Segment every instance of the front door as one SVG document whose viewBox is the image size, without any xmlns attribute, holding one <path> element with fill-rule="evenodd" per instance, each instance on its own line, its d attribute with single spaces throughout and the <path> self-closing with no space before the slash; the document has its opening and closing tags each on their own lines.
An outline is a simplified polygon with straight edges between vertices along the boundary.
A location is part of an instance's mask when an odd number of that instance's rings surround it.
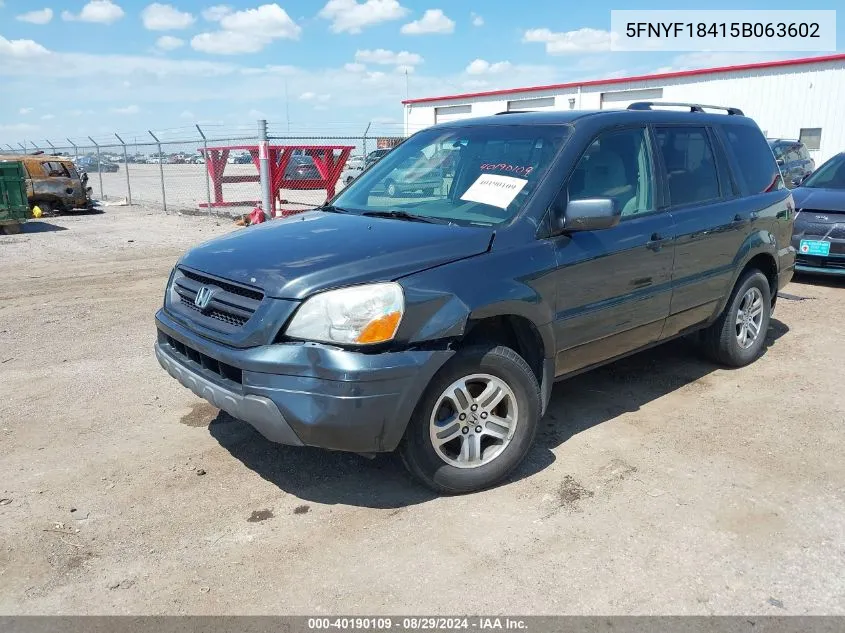
<svg viewBox="0 0 845 633">
<path fill-rule="evenodd" d="M 558 267 L 556 272 L 558 304 L 556 310 L 555 331 L 557 344 L 556 375 L 563 375 L 629 352 L 659 340 L 671 301 L 671 281 L 674 255 L 673 220 L 670 214 L 659 210 L 653 155 L 648 131 L 643 127 L 632 127 L 603 133 L 593 140 L 580 159 L 567 184 L 568 199 L 613 198 L 622 210 L 622 218 L 617 226 L 607 230 L 578 232 L 556 238 L 555 245 Z"/>
</svg>

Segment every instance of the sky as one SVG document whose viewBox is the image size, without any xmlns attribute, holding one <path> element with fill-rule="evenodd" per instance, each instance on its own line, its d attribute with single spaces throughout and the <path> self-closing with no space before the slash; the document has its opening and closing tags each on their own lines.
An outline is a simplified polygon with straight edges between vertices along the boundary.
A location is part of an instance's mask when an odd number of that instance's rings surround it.
<svg viewBox="0 0 845 633">
<path fill-rule="evenodd" d="M 197 122 L 212 136 L 253 133 L 258 119 L 268 119 L 271 134 L 361 135 L 369 124 L 373 133 L 401 133 L 402 99 L 704 67 L 825 54 L 768 51 L 742 52 L 610 52 L 610 11 L 619 4 L 603 0 L 585 2 L 486 0 L 284 0 L 274 3 L 232 1 L 224 4 L 195 0 L 149 3 L 137 0 L 0 0 L 0 144 L 50 140 L 57 145 L 91 136 L 100 142 L 114 141 L 114 131 L 127 136 L 144 135 L 150 128 L 165 140 L 193 136 Z M 748 1 L 743 4 L 714 0 L 707 9 L 795 9 L 784 0 Z M 675 9 L 677 2 L 649 0 L 644 9 Z M 837 24 L 837 48 L 845 51 L 845 26 Z M 838 3 L 826 0 L 803 9 L 835 9 Z"/>
</svg>

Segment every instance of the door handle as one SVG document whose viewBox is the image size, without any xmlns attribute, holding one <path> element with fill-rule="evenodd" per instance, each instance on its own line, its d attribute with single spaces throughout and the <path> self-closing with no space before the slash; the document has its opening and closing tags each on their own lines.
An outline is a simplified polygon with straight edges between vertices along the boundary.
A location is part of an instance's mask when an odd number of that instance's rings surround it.
<svg viewBox="0 0 845 633">
<path fill-rule="evenodd" d="M 741 214 L 736 214 L 733 219 L 732 223 L 735 224 L 741 223 L 745 220 L 744 219 Z"/>
<path fill-rule="evenodd" d="M 655 252 L 659 251 L 662 247 L 662 245 L 666 238 L 659 233 L 655 232 L 651 236 L 650 240 L 646 244 L 646 248 Z"/>
</svg>

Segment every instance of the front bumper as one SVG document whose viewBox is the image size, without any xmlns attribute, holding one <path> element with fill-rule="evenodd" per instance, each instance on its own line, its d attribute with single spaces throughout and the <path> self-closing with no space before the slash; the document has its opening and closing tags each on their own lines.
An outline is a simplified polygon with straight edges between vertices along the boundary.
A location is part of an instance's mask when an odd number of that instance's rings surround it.
<svg viewBox="0 0 845 633">
<path fill-rule="evenodd" d="M 454 353 L 450 350 L 421 350 L 366 354 L 310 343 L 267 345 L 242 349 L 222 345 L 199 336 L 174 320 L 162 309 L 156 315 L 158 336 L 154 349 L 160 364 L 182 384 L 217 407 L 250 424 L 271 441 L 293 445 L 304 445 L 355 452 L 381 452 L 395 449 L 402 437 L 414 408 L 431 378 Z"/>
</svg>

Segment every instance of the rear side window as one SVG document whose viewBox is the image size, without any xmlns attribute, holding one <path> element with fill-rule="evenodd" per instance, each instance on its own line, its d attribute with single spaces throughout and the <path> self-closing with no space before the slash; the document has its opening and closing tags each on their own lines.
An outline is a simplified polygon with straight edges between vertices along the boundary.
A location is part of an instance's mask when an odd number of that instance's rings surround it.
<svg viewBox="0 0 845 633">
<path fill-rule="evenodd" d="M 657 127 L 655 133 L 666 171 L 671 206 L 677 206 L 700 203 L 716 200 L 721 197 L 716 165 L 713 150 L 705 128 L 681 127 Z"/>
<path fill-rule="evenodd" d="M 767 143 L 762 134 L 755 127 L 740 125 L 724 125 L 727 143 L 736 160 L 740 172 L 751 194 L 761 193 L 783 188 L 783 181 L 778 167 Z"/>
</svg>

